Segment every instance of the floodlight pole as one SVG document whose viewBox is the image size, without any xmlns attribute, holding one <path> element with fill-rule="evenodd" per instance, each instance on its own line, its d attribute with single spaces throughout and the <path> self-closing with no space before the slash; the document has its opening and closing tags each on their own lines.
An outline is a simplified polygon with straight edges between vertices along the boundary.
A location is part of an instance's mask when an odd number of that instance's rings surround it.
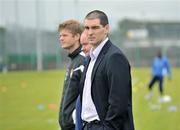
<svg viewBox="0 0 180 130">
<path fill-rule="evenodd" d="M 79 19 L 79 13 L 78 15 L 79 11 L 79 1 L 78 0 L 74 0 L 74 10 L 76 19 Z"/>
<path fill-rule="evenodd" d="M 2 71 L 3 73 L 7 73 L 8 69 L 7 64 L 6 52 L 7 54 L 6 49 L 6 29 L 5 22 L 6 24 L 5 20 L 6 22 L 5 16 L 3 12 L 4 12 L 4 1 L 2 0 L 0 1 L 1 17 L 0 17 L 2 24 L 3 29 L 4 27 L 4 32 L 3 30 L 1 36 L 2 34 L 2 36 L 0 40 L 2 43 L 2 48 L 0 49 L 2 56 L 2 63 L 3 67 L 2 65 Z"/>
<path fill-rule="evenodd" d="M 42 56 L 42 44 L 40 43 L 42 43 L 41 39 L 41 35 L 40 20 L 40 11 L 39 7 L 40 3 L 39 5 L 39 0 L 36 0 L 36 48 L 37 62 L 37 71 L 39 71 L 43 70 L 43 68 L 42 61 L 43 63 Z"/>
<path fill-rule="evenodd" d="M 20 30 L 19 21 L 19 5 L 18 0 L 15 0 L 15 34 L 16 44 L 16 48 L 18 55 L 18 63 L 21 64 L 20 61 L 21 63 L 21 55 L 20 57 L 21 53 L 21 47 L 20 40 L 20 36 L 19 32 L 20 34 L 19 28 Z"/>
</svg>

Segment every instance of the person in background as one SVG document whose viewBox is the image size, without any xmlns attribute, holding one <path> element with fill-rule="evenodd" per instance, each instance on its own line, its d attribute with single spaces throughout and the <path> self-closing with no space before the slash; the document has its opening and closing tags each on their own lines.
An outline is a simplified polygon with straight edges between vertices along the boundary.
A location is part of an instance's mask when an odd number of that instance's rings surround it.
<svg viewBox="0 0 180 130">
<path fill-rule="evenodd" d="M 81 35 L 80 42 L 82 46 L 82 51 L 86 54 L 84 55 L 88 56 L 91 48 L 91 44 L 90 46 L 88 39 L 87 34 L 84 30 L 83 33 Z"/>
<path fill-rule="evenodd" d="M 153 95 L 153 94 L 152 90 L 155 83 L 158 82 L 159 86 L 159 90 L 160 96 L 159 101 L 162 102 L 163 102 L 164 86 L 163 87 L 164 76 L 167 75 L 169 76 L 169 79 L 171 79 L 171 69 L 170 64 L 167 58 L 168 57 L 162 56 L 162 52 L 159 50 L 156 57 L 153 59 L 152 68 L 152 78 L 149 83 L 148 88 L 149 92 L 145 97 L 145 99 L 150 99 Z"/>
<path fill-rule="evenodd" d="M 82 130 L 83 123 L 81 117 L 81 106 L 80 97 L 79 95 L 76 103 L 76 121 L 74 122 L 76 122 L 75 126 L 75 130 Z M 82 50 L 87 58 L 87 55 L 88 57 L 91 47 L 91 46 L 88 41 L 87 34 L 85 31 L 81 34 L 80 42 L 82 46 Z M 87 61 L 85 59 L 85 65 Z"/>
<path fill-rule="evenodd" d="M 108 17 L 105 13 L 99 10 L 93 10 L 86 15 L 84 22 L 85 31 L 87 34 L 88 40 L 92 47 L 89 54 L 88 59 L 88 63 L 85 67 L 80 85 L 81 88 L 80 93 L 82 104 L 82 110 L 81 115 L 83 122 L 83 130 L 134 130 L 133 116 L 132 111 L 132 95 L 131 74 L 130 65 L 127 59 L 120 49 L 113 44 L 108 37 L 109 29 Z"/>
<path fill-rule="evenodd" d="M 60 105 L 59 118 L 59 122 L 61 129 L 62 130 L 74 130 L 75 128 L 75 126 L 73 116 L 75 109 L 76 100 L 79 94 L 79 87 L 81 76 L 84 66 L 84 58 L 83 54 L 81 50 L 80 37 L 82 32 L 82 28 L 80 23 L 78 21 L 74 20 L 67 20 L 60 24 L 59 25 L 58 31 L 59 33 L 59 40 L 61 47 L 67 51 L 68 52 L 68 56 L 70 59 L 70 60 L 67 66 L 66 76 L 65 77 L 63 91 Z"/>
</svg>

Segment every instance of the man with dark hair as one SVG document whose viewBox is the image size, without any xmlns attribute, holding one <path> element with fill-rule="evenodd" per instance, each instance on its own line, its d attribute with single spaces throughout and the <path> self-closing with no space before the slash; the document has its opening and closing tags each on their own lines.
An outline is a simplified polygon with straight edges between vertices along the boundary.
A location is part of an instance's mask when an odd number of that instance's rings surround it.
<svg viewBox="0 0 180 130">
<path fill-rule="evenodd" d="M 82 30 L 81 26 L 79 22 L 74 20 L 69 20 L 60 24 L 58 30 L 60 38 L 59 36 L 59 38 L 60 44 L 63 49 L 67 50 L 68 54 L 68 56 L 70 59 L 67 69 L 66 76 L 64 82 L 64 86 L 61 101 L 59 116 L 59 123 L 61 127 L 61 130 L 73 130 L 75 129 L 75 125 L 73 121 L 73 114 L 75 110 L 75 106 L 76 100 L 79 94 L 79 85 L 81 77 L 82 72 L 84 67 L 84 55 L 82 55 L 80 41 L 80 36 L 82 32 Z"/>
<path fill-rule="evenodd" d="M 109 29 L 109 25 L 107 16 L 103 11 L 95 10 L 87 14 L 84 21 L 85 32 L 87 33 L 88 40 L 92 47 L 91 51 L 90 49 L 88 64 L 85 67 L 80 85 L 82 90 L 80 91 L 82 104 L 82 111 L 81 116 L 84 123 L 83 129 L 86 130 L 134 130 L 133 116 L 132 111 L 132 94 L 131 77 L 131 73 L 130 66 L 128 61 L 122 52 L 119 48 L 112 44 L 108 37 Z"/>
</svg>

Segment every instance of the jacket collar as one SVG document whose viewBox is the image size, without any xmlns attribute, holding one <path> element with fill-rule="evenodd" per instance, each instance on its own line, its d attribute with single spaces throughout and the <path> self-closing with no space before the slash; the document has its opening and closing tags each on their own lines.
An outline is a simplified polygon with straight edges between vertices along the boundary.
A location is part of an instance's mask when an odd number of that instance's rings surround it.
<svg viewBox="0 0 180 130">
<path fill-rule="evenodd" d="M 68 57 L 71 57 L 69 58 L 74 59 L 81 51 L 81 45 L 80 47 L 73 51 L 72 53 L 68 54 Z"/>
</svg>

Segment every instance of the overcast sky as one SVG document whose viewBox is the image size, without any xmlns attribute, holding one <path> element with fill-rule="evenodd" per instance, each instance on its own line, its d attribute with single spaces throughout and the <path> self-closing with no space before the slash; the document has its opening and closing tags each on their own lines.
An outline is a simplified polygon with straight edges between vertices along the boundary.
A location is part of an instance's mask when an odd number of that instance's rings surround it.
<svg viewBox="0 0 180 130">
<path fill-rule="evenodd" d="M 56 30 L 59 23 L 65 20 L 74 18 L 79 20 L 83 22 L 84 16 L 90 11 L 95 9 L 99 9 L 103 11 L 108 15 L 111 27 L 114 28 L 117 26 L 117 22 L 125 18 L 129 18 L 145 20 L 157 20 L 180 21 L 180 0 L 39 0 L 38 3 L 39 6 L 36 6 L 37 0 L 0 0 L 0 26 L 8 26 L 14 24 L 18 24 L 25 27 L 36 28 L 37 23 L 39 24 L 42 29 Z M 39 21 L 37 22 L 37 17 Z"/>
</svg>

